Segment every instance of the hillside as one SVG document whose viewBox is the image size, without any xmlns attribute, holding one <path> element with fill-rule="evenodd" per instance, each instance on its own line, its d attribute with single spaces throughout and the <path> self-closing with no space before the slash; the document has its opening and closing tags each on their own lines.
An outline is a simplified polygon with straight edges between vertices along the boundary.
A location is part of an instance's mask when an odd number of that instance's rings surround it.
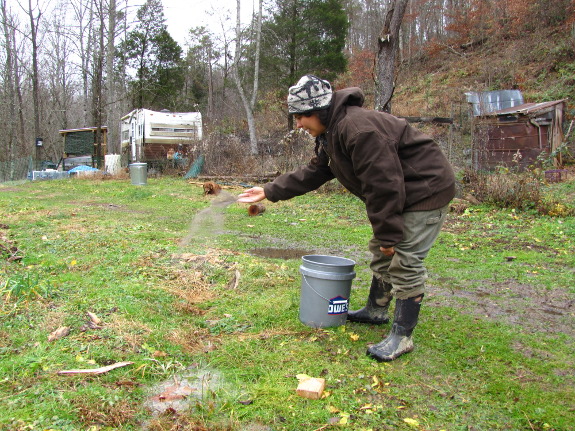
<svg viewBox="0 0 575 431">
<path fill-rule="evenodd" d="M 392 113 L 399 116 L 450 117 L 454 118 L 454 128 L 446 125 L 417 124 L 418 128 L 430 133 L 449 153 L 450 160 L 458 169 L 467 166 L 472 139 L 466 92 L 508 89 L 518 89 L 522 91 L 525 102 L 539 102 L 566 99 L 565 123 L 566 129 L 575 115 L 575 39 L 561 28 L 547 29 L 523 34 L 516 38 L 498 36 L 466 49 L 456 46 L 436 46 L 400 62 L 397 72 L 397 81 L 392 103 Z M 241 146 L 229 141 L 224 152 L 221 136 L 217 133 L 213 139 L 218 142 L 217 154 L 207 155 L 210 164 L 206 168 L 210 175 L 228 175 L 232 172 L 285 172 L 308 161 L 310 149 L 314 146 L 301 134 L 286 135 L 285 88 L 278 86 L 275 91 L 267 93 L 260 103 L 261 110 L 257 118 L 260 144 L 267 154 L 282 155 L 271 157 L 264 162 L 251 163 Z M 336 89 L 352 86 L 361 87 L 366 96 L 365 107 L 373 108 L 373 52 L 358 52 L 350 61 L 348 71 L 332 82 Z M 237 125 L 242 142 L 248 142 L 247 124 L 243 122 Z M 233 153 L 234 159 L 241 161 L 231 166 L 227 161 Z"/>
<path fill-rule="evenodd" d="M 554 30 L 547 29 L 532 33 L 523 33 L 520 38 L 507 38 L 489 39 L 472 49 L 463 49 L 459 47 L 438 47 L 431 52 L 423 53 L 417 61 L 402 62 L 398 72 L 398 80 L 394 98 L 393 110 L 396 115 L 413 116 L 452 116 L 458 111 L 461 104 L 465 105 L 465 91 L 484 91 L 506 89 L 521 89 L 525 102 L 537 102 L 564 99 L 568 99 L 566 118 L 569 122 L 575 114 L 573 102 L 575 98 L 575 37 L 559 28 Z"/>
</svg>

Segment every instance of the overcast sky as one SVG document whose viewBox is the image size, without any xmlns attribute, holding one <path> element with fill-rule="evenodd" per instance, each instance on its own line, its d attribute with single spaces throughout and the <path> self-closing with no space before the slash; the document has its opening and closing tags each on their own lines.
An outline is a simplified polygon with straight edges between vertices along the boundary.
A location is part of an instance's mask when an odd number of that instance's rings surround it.
<svg viewBox="0 0 575 431">
<path fill-rule="evenodd" d="M 185 51 L 185 42 L 190 29 L 201 26 L 206 27 L 217 36 L 223 34 L 222 23 L 224 23 L 226 32 L 235 32 L 237 1 L 233 0 L 161 0 L 164 8 L 164 14 L 169 33 Z M 243 27 L 248 24 L 254 11 L 254 4 L 257 11 L 258 0 L 241 0 L 241 22 Z M 19 16 L 22 25 L 28 25 L 28 20 L 24 11 L 27 7 L 27 0 L 8 0 L 8 5 L 11 11 Z M 136 11 L 147 0 L 126 0 L 126 2 L 117 0 L 117 8 L 124 9 L 127 1 L 129 17 L 135 18 Z M 57 3 L 51 0 L 32 0 L 32 6 L 36 8 L 39 3 L 45 18 Z"/>
<path fill-rule="evenodd" d="M 162 0 L 166 22 L 170 34 L 179 44 L 183 48 L 185 47 L 184 43 L 190 29 L 195 27 L 204 26 L 210 29 L 213 33 L 222 34 L 222 26 L 221 22 L 227 17 L 231 20 L 224 24 L 229 28 L 234 29 L 236 18 L 236 0 Z M 241 0 L 241 7 L 242 25 L 246 25 L 253 12 L 253 0 Z M 138 4 L 142 4 L 142 0 L 138 0 Z"/>
</svg>

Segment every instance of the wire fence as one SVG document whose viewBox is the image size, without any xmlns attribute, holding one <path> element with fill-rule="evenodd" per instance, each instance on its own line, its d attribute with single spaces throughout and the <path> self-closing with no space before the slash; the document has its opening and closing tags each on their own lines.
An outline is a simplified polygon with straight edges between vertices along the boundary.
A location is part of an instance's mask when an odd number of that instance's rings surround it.
<svg viewBox="0 0 575 431">
<path fill-rule="evenodd" d="M 29 172 L 31 172 L 33 168 L 33 160 L 31 156 L 27 157 L 19 158 L 7 161 L 0 161 L 0 182 L 18 181 L 27 179 Z"/>
</svg>

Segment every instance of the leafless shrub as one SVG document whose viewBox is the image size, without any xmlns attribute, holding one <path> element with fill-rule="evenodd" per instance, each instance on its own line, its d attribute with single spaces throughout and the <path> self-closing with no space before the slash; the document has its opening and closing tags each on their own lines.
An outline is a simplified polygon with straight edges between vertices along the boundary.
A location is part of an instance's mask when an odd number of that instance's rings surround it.
<svg viewBox="0 0 575 431">
<path fill-rule="evenodd" d="M 537 206 L 537 210 L 540 214 L 547 215 L 555 217 L 564 217 L 571 216 L 575 215 L 575 208 L 566 204 L 565 202 L 560 202 L 556 199 L 551 198 L 549 199 L 544 199 L 539 202 Z"/>
<path fill-rule="evenodd" d="M 469 193 L 476 197 L 480 201 L 502 208 L 514 208 L 519 210 L 534 209 L 542 199 L 541 190 L 541 180 L 533 172 L 529 171 L 515 173 L 503 168 L 492 172 L 484 172 L 469 170 L 465 171 L 464 178 L 465 187 Z"/>
<path fill-rule="evenodd" d="M 294 130 L 282 136 L 270 137 L 259 142 L 260 149 L 259 154 L 255 155 L 250 154 L 247 140 L 235 135 L 225 135 L 217 133 L 212 134 L 193 150 L 191 154 L 193 161 L 202 155 L 206 158 L 202 171 L 202 175 L 220 176 L 265 175 L 271 172 L 287 172 L 309 162 L 313 155 L 314 141 L 305 133 Z"/>
<path fill-rule="evenodd" d="M 318 189 L 318 192 L 323 193 L 329 194 L 330 193 L 348 193 L 347 189 L 336 179 L 333 180 L 326 183 Z"/>
<path fill-rule="evenodd" d="M 257 165 L 256 160 L 249 152 L 249 145 L 245 143 L 238 137 L 234 135 L 224 135 L 215 133 L 210 135 L 195 149 L 193 154 L 195 159 L 201 155 L 205 156 L 205 163 L 203 167 L 202 174 L 206 175 L 221 176 L 227 176 L 243 174 L 247 172 L 253 172 Z"/>
<path fill-rule="evenodd" d="M 511 208 L 519 210 L 535 210 L 542 215 L 557 216 L 562 217 L 575 215 L 575 207 L 569 205 L 558 197 L 544 191 L 545 182 L 537 169 L 519 172 L 511 172 L 503 168 L 493 172 L 481 172 L 469 170 L 463 175 L 464 189 L 480 201 L 502 208 Z"/>
<path fill-rule="evenodd" d="M 286 172 L 295 169 L 300 166 L 308 163 L 313 156 L 314 140 L 306 133 L 300 130 L 293 130 L 284 135 L 275 147 L 274 156 L 277 168 L 280 172 Z"/>
</svg>

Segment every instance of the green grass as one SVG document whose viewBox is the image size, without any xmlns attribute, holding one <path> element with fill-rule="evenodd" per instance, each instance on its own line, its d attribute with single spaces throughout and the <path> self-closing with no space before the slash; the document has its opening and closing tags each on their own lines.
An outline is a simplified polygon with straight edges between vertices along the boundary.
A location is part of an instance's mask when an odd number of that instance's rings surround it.
<svg viewBox="0 0 575 431">
<path fill-rule="evenodd" d="M 472 207 L 460 215 L 450 214 L 443 232 L 428 259 L 429 289 L 415 334 L 416 350 L 391 363 L 379 364 L 365 356 L 366 344 L 380 341 L 389 328 L 348 323 L 338 328 L 312 329 L 298 322 L 301 259 L 266 258 L 251 252 L 261 248 L 293 249 L 348 257 L 357 261 L 351 308 L 363 306 L 371 277 L 367 245 L 371 232 L 362 203 L 348 194 L 313 193 L 277 204 L 266 203 L 264 214 L 249 218 L 246 205 L 234 204 L 224 209 L 223 225 L 207 233 L 193 217 L 210 208 L 211 198 L 202 195 L 202 188 L 176 178 L 149 179 L 147 186 L 133 186 L 126 180 L 69 180 L 30 183 L 0 188 L 0 243 L 16 246 L 23 259 L 12 263 L 0 258 L 0 430 L 112 430 L 326 430 L 573 430 L 575 424 L 573 298 L 575 291 L 575 218 L 552 217 L 482 206 Z M 208 369 L 218 383 L 193 396 L 189 408 L 176 414 L 153 415 L 148 406 L 150 398 L 158 395 L 158 384 L 194 375 Z M 304 399 L 295 394 L 298 373 L 326 379 L 325 397 L 319 400 Z M 60 376 L 57 371 L 104 366 L 127 360 L 134 364 L 95 376 Z M 62 326 L 71 328 L 68 336 L 48 342 L 48 334 Z M 101 329 L 87 329 L 88 310 L 103 320 Z M 235 274 L 241 274 L 237 287 L 233 289 Z M 561 184 L 559 194 L 573 186 Z M 180 241 L 194 231 L 188 244 Z"/>
</svg>

